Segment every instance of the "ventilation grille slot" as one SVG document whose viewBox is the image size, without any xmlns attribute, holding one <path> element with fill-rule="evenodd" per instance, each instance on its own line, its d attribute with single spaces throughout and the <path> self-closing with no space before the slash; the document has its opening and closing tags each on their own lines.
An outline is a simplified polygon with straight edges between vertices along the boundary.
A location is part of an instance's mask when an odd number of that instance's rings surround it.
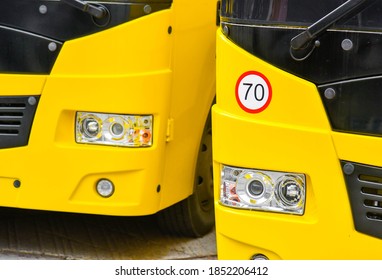
<svg viewBox="0 0 382 280">
<path fill-rule="evenodd" d="M 19 131 L 22 124 L 22 119 L 24 115 L 24 112 L 26 108 L 26 104 L 22 102 L 23 103 L 0 103 L 0 135 L 13 135 L 15 136 L 19 135 Z"/>
<path fill-rule="evenodd" d="M 37 106 L 39 98 L 38 96 L 18 96 L 16 97 L 0 97 L 0 148 L 6 148 L 23 146 L 27 145 L 29 138 L 30 131 Z"/>
<path fill-rule="evenodd" d="M 375 237 L 382 238 L 382 168 L 343 161 L 341 163 L 343 167 L 345 179 L 347 185 L 347 189 L 351 205 L 353 218 L 356 230 L 358 231 Z M 351 172 L 348 170 L 354 170 Z"/>
</svg>

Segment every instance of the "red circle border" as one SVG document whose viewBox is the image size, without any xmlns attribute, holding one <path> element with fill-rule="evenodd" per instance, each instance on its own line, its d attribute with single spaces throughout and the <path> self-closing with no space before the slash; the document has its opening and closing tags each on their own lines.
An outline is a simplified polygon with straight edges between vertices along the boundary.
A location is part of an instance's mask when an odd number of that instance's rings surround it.
<svg viewBox="0 0 382 280">
<path fill-rule="evenodd" d="M 236 84 L 235 91 L 236 100 L 239 106 L 245 111 L 252 114 L 259 113 L 265 110 L 269 105 L 271 101 L 272 97 L 272 88 L 270 83 L 267 77 L 261 73 L 256 71 L 247 71 L 240 76 Z M 241 101 L 240 100 L 238 90 L 241 80 L 248 75 L 256 75 L 262 78 L 266 83 L 269 89 L 268 99 L 267 101 L 261 108 L 253 110 L 249 109 L 243 105 Z"/>
</svg>

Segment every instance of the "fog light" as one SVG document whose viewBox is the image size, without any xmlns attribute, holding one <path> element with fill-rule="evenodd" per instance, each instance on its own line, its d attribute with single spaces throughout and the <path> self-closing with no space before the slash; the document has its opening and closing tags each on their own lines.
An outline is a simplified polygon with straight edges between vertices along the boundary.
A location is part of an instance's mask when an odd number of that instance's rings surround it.
<svg viewBox="0 0 382 280">
<path fill-rule="evenodd" d="M 221 183 L 220 202 L 224 205 L 237 208 L 289 213 L 301 215 L 304 213 L 305 201 L 305 176 L 302 174 L 250 169 L 226 166 L 222 166 L 221 179 Z"/>
<path fill-rule="evenodd" d="M 102 179 L 98 181 L 96 185 L 96 190 L 99 195 L 106 198 L 111 196 L 114 192 L 114 186 L 112 182 L 110 180 L 106 179 Z"/>
<path fill-rule="evenodd" d="M 251 260 L 268 260 L 270 259 L 265 256 L 266 255 L 261 254 L 257 254 L 253 256 L 252 255 Z"/>
</svg>

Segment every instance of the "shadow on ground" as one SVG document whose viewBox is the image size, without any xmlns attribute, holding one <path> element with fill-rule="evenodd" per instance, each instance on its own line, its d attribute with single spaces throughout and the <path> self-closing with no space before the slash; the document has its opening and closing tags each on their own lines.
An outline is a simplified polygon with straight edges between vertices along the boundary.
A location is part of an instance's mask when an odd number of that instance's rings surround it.
<svg viewBox="0 0 382 280">
<path fill-rule="evenodd" d="M 0 259 L 78 259 L 107 260 L 124 259 L 143 260 L 166 259 L 216 259 L 215 233 L 212 232 L 202 238 L 195 239 L 170 236 L 162 233 L 156 225 L 155 216 L 139 217 L 117 217 L 89 215 L 36 211 L 0 208 Z"/>
</svg>

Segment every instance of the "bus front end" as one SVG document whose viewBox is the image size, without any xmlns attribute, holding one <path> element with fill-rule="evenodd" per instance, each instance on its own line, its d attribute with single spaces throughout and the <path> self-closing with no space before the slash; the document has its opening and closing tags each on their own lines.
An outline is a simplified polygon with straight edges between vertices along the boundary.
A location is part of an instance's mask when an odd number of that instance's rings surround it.
<svg viewBox="0 0 382 280">
<path fill-rule="evenodd" d="M 382 95 L 380 90 L 382 83 L 382 23 L 381 18 L 382 4 L 378 1 L 222 0 L 220 16 L 221 21 L 217 36 L 217 101 L 213 109 L 213 143 L 217 245 L 219 259 L 380 259 L 382 255 L 382 137 Z"/>
<path fill-rule="evenodd" d="M 212 183 L 200 174 L 208 164 L 198 165 L 198 158 L 203 156 L 199 148 L 209 138 L 203 136 L 208 116 L 215 94 L 215 65 L 216 1 L 196 1 L 191 4 L 184 0 L 119 0 L 97 1 L 67 0 L 4 0 L 0 18 L 0 153 L 2 159 L 0 175 L 0 206 L 42 210 L 122 216 L 138 216 L 155 214 L 174 205 L 181 208 L 191 203 L 189 198 L 200 190 L 194 203 L 186 215 L 198 210 L 206 221 L 203 229 L 197 230 L 190 220 L 182 220 L 182 235 L 203 235 L 213 227 Z M 172 221 L 172 215 L 166 215 L 165 222 Z M 203 177 L 205 183 L 198 182 L 195 178 Z M 198 20 L 193 21 L 196 13 Z"/>
</svg>

